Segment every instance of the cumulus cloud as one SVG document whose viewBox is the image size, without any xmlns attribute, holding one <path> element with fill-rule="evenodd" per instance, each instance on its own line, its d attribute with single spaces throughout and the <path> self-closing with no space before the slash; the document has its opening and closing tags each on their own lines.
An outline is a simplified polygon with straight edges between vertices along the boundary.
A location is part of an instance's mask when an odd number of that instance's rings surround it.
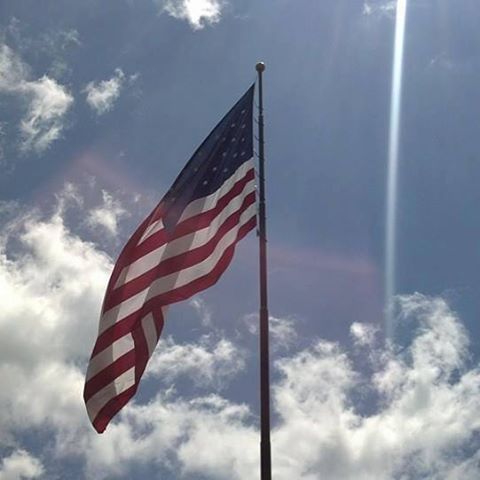
<svg viewBox="0 0 480 480">
<path fill-rule="evenodd" d="M 355 344 L 359 346 L 373 346 L 378 332 L 378 328 L 375 325 L 363 323 L 355 322 L 350 326 L 350 333 L 353 339 Z"/>
<path fill-rule="evenodd" d="M 365 344 L 374 373 L 368 378 L 355 369 L 348 355 L 338 344 L 319 340 L 310 347 L 274 363 L 279 376 L 273 387 L 273 404 L 279 420 L 272 432 L 274 478 L 309 480 L 328 478 L 333 480 L 366 479 L 389 480 L 393 478 L 476 479 L 480 473 L 477 454 L 469 454 L 478 449 L 480 374 L 479 368 L 467 369 L 468 337 L 457 317 L 443 300 L 415 295 L 401 298 L 402 314 L 415 317 L 418 326 L 411 344 L 400 353 L 398 347 L 378 348 L 373 356 L 370 345 Z M 182 472 L 217 479 L 244 479 L 258 476 L 258 433 L 249 408 L 216 396 L 210 396 L 187 400 L 166 394 L 143 406 L 133 404 L 110 432 L 109 454 L 103 454 L 101 445 L 95 444 L 88 467 L 95 471 L 116 468 L 121 475 L 139 459 L 170 465 Z M 367 389 L 370 413 L 362 413 L 361 400 L 353 404 L 353 392 Z M 203 448 L 207 438 L 209 448 Z M 112 452 L 125 452 L 117 456 Z"/>
<path fill-rule="evenodd" d="M 0 289 L 2 293 L 2 308 L 0 312 L 0 377 L 2 381 L 0 392 L 0 443 L 8 438 L 7 432 L 18 431 L 27 431 L 34 426 L 38 427 L 48 425 L 61 431 L 79 427 L 85 422 L 85 413 L 80 399 L 83 385 L 83 364 L 93 341 L 102 295 L 111 269 L 111 262 L 108 256 L 70 232 L 58 211 L 44 220 L 34 213 L 17 219 L 3 230 L 8 239 L 2 238 L 0 256 Z"/>
<path fill-rule="evenodd" d="M 89 106 L 99 115 L 101 115 L 111 110 L 119 97 L 125 81 L 125 73 L 118 67 L 114 72 L 114 76 L 108 80 L 104 80 L 99 82 L 92 82 L 88 83 L 84 90 L 86 94 L 86 100 Z"/>
<path fill-rule="evenodd" d="M 53 79 L 45 75 L 37 80 L 30 80 L 29 68 L 21 60 L 7 45 L 0 45 L 0 93 L 7 93 L 21 98 L 26 104 L 26 111 L 20 123 L 21 143 L 22 150 L 26 152 L 33 151 L 40 153 L 47 149 L 52 143 L 59 138 L 64 127 L 65 115 L 73 103 L 73 98 L 66 88 L 58 83 Z"/>
<path fill-rule="evenodd" d="M 225 2 L 222 0 L 159 0 L 160 5 L 162 5 L 163 10 L 171 16 L 178 19 L 187 21 L 194 30 L 199 30 L 203 28 L 207 25 L 212 25 L 217 23 L 220 21 Z"/>
<path fill-rule="evenodd" d="M 245 368 L 245 353 L 228 339 L 222 338 L 215 340 L 213 335 L 202 335 L 195 343 L 177 344 L 171 337 L 161 340 L 149 364 L 148 374 L 157 376 L 168 383 L 181 376 L 186 376 L 198 386 L 221 388 L 228 381 Z"/>
<path fill-rule="evenodd" d="M 200 476 L 213 479 L 241 480 L 258 477 L 258 434 L 252 422 L 250 409 L 245 405 L 236 404 L 216 395 L 211 395 L 188 400 L 180 398 L 170 398 L 168 394 L 156 396 L 149 404 L 142 406 L 133 403 L 127 407 L 120 423 L 112 425 L 102 437 L 95 437 L 89 445 L 86 452 L 87 464 L 87 474 L 99 479 L 107 475 L 128 476 L 129 470 L 139 463 L 150 463 L 163 466 L 175 471 L 177 477 L 196 478 Z"/>
<path fill-rule="evenodd" d="M 101 478 L 103 472 L 108 475 L 137 461 L 144 462 L 154 458 L 140 455 L 136 460 L 128 452 L 110 451 L 109 443 L 112 437 L 123 445 L 128 444 L 130 434 L 137 444 L 137 430 L 131 430 L 131 418 L 143 416 L 145 408 L 155 410 L 164 422 L 151 441 L 163 438 L 169 444 L 169 430 L 178 435 L 178 441 L 167 450 L 169 458 L 177 455 L 171 448 L 181 443 L 187 450 L 192 443 L 182 441 L 187 433 L 197 433 L 196 443 L 211 425 L 222 430 L 246 417 L 247 407 L 231 404 L 220 397 L 210 396 L 187 400 L 171 398 L 167 394 L 145 406 L 131 405 L 116 425 L 112 425 L 104 441 L 89 426 L 82 398 L 85 365 L 93 344 L 102 297 L 112 266 L 111 259 L 90 241 L 83 240 L 70 229 L 66 220 L 71 205 L 82 208 L 83 202 L 77 188 L 68 184 L 58 196 L 52 215 L 43 216 L 38 211 L 17 217 L 4 227 L 0 244 L 0 289 L 2 293 L 2 308 L 0 312 L 0 377 L 2 381 L 0 392 L 0 445 L 10 445 L 33 429 L 44 432 L 46 436 L 45 448 L 54 450 L 56 458 L 81 457 L 88 458 L 87 478 Z M 195 378 L 195 384 L 219 388 L 245 366 L 243 355 L 235 345 L 227 339 L 204 336 L 196 343 L 176 345 L 172 338 L 162 340 L 153 359 L 150 370 L 150 378 L 162 378 L 163 383 L 182 377 Z M 144 441 L 142 447 L 153 454 L 158 455 L 157 446 Z M 148 424 L 148 418 L 134 422 L 134 426 Z M 90 476 L 91 468 L 99 471 Z M 254 432 L 253 427 L 246 427 L 248 431 Z"/>
<path fill-rule="evenodd" d="M 32 456 L 27 452 L 23 450 L 17 450 L 3 460 L 0 466 L 0 480 L 14 480 L 31 479 L 36 478 L 42 475 L 44 471 L 42 464 L 38 459 Z"/>
<path fill-rule="evenodd" d="M 270 316 L 269 319 L 269 334 L 271 346 L 274 351 L 282 349 L 287 349 L 296 343 L 298 336 L 295 327 L 295 320 L 292 318 L 282 318 Z M 248 330 L 253 335 L 258 335 L 259 317 L 258 313 L 253 313 L 244 316 L 243 319 Z"/>
<path fill-rule="evenodd" d="M 88 215 L 87 222 L 90 226 L 94 228 L 98 226 L 111 235 L 116 236 L 118 232 L 118 223 L 119 219 L 127 214 L 127 211 L 122 207 L 121 203 L 105 190 L 102 190 L 102 197 L 103 201 L 102 205 L 96 207 L 91 209 Z"/>
<path fill-rule="evenodd" d="M 401 298 L 400 304 L 403 314 L 415 317 L 418 327 L 412 343 L 400 353 L 393 347 L 377 351 L 373 361 L 374 375 L 370 378 L 363 378 L 354 368 L 347 355 L 337 345 L 320 341 L 311 348 L 277 364 L 284 377 L 275 388 L 275 405 L 283 420 L 275 435 L 275 446 L 281 478 L 383 479 L 400 478 L 474 478 L 480 474 L 478 463 L 467 477 L 455 477 L 457 471 L 468 472 L 472 467 L 469 451 L 478 448 L 478 439 L 474 440 L 480 424 L 475 412 L 479 406 L 480 370 L 467 368 L 468 337 L 457 317 L 442 298 L 431 299 L 418 294 Z M 372 414 L 360 415 L 358 405 L 352 404 L 352 392 L 367 388 L 371 403 L 377 397 L 377 406 Z"/>
<path fill-rule="evenodd" d="M 248 375 L 248 358 L 236 341 L 213 334 L 182 344 L 167 336 L 160 342 L 145 379 L 148 401 L 141 396 L 130 403 L 100 437 L 88 424 L 82 397 L 85 365 L 93 343 L 102 295 L 113 263 L 108 255 L 68 226 L 68 202 L 82 206 L 74 187 L 67 187 L 59 199 L 52 215 L 33 213 L 19 217 L 2 230 L 0 245 L 0 289 L 3 298 L 0 313 L 0 443 L 17 449 L 1 463 L 0 478 L 34 478 L 44 473 L 55 479 L 53 456 L 56 466 L 73 459 L 85 467 L 78 478 L 132 478 L 131 472 L 148 464 L 177 478 L 245 479 L 258 477 L 258 416 L 251 406 L 204 391 L 235 380 L 237 374 Z M 382 346 L 372 341 L 373 326 L 356 323 L 351 328 L 357 347 L 354 357 L 339 344 L 314 338 L 307 348 L 291 351 L 272 364 L 272 406 L 275 413 L 272 436 L 275 479 L 383 480 L 416 478 L 473 480 L 480 477 L 479 451 L 480 368 L 471 364 L 468 333 L 445 300 L 416 294 L 399 298 L 400 322 L 409 329 L 411 339 L 407 344 Z M 197 388 L 191 397 L 165 384 L 185 377 Z M 18 446 L 31 430 L 41 441 L 27 454 Z M 369 367 L 363 372 L 352 361 L 363 354 Z M 276 332 L 288 332 L 294 325 L 284 321 Z"/>
</svg>

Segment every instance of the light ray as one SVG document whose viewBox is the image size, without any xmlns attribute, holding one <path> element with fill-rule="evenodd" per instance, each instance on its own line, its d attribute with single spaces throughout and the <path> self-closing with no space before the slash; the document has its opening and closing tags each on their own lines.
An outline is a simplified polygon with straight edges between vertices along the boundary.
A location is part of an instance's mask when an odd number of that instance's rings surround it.
<svg viewBox="0 0 480 480">
<path fill-rule="evenodd" d="M 389 141 L 387 191 L 386 219 L 385 242 L 385 309 L 386 337 L 391 339 L 394 332 L 394 308 L 393 301 L 396 289 L 395 280 L 396 252 L 397 197 L 398 185 L 398 174 L 400 131 L 402 91 L 404 45 L 407 5 L 407 0 L 397 0 L 392 77 Z"/>
</svg>

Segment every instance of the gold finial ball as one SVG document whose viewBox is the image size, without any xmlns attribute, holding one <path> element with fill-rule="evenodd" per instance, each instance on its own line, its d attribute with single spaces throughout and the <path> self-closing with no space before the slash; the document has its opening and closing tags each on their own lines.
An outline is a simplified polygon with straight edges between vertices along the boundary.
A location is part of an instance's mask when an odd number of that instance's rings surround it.
<svg viewBox="0 0 480 480">
<path fill-rule="evenodd" d="M 264 71 L 265 71 L 265 63 L 263 62 L 258 62 L 256 65 L 256 71 L 260 73 Z"/>
</svg>

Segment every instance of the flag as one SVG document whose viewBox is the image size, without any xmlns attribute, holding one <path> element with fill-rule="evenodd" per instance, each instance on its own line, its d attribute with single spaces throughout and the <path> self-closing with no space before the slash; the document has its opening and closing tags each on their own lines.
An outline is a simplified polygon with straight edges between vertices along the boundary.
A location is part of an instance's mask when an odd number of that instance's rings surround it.
<svg viewBox="0 0 480 480">
<path fill-rule="evenodd" d="M 216 283 L 231 261 L 236 245 L 256 224 L 255 179 L 253 156 L 253 128 L 252 123 L 254 86 L 252 86 L 207 137 L 188 162 L 162 200 L 138 228 L 122 250 L 113 270 L 105 295 L 100 318 L 98 335 L 87 369 L 84 394 L 87 412 L 94 427 L 99 433 L 103 432 L 110 421 L 134 395 L 161 333 L 169 305 L 188 298 Z"/>
</svg>

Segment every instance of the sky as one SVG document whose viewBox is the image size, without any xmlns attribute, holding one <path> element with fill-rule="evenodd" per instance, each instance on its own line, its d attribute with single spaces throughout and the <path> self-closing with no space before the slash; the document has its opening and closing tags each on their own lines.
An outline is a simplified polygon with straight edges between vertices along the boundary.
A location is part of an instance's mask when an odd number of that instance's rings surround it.
<svg viewBox="0 0 480 480">
<path fill-rule="evenodd" d="M 392 74 L 397 2 L 384 0 L 106 0 L 66 1 L 0 0 L 0 480 L 40 479 L 259 479 L 258 304 L 258 245 L 253 232 L 239 244 L 232 264 L 216 286 L 170 309 L 162 337 L 136 396 L 100 436 L 89 423 L 82 397 L 85 371 L 97 331 L 102 298 L 116 257 L 131 233 L 165 193 L 194 150 L 253 81 L 256 61 L 266 62 L 264 77 L 271 344 L 272 455 L 274 480 L 343 480 L 476 479 L 480 477 L 480 326 L 480 282 L 479 153 L 480 13 L 477 0 L 406 0 L 396 197 L 393 323 L 386 324 L 386 235 Z"/>
</svg>

